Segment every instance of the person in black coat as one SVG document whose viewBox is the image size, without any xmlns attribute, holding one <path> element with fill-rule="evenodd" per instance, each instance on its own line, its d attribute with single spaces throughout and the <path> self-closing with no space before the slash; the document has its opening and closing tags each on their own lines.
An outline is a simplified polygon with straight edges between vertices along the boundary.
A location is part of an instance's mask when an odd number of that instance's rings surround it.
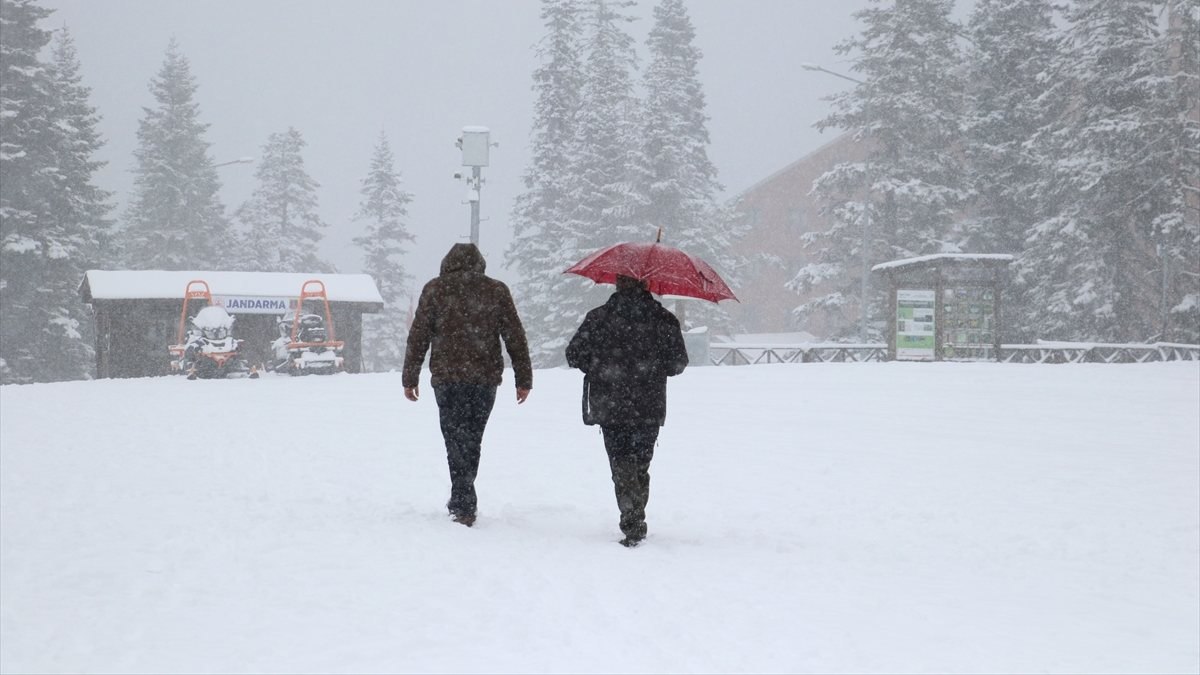
<svg viewBox="0 0 1200 675">
<path fill-rule="evenodd" d="M 689 363 L 678 319 L 651 296 L 644 282 L 628 277 L 618 276 L 616 290 L 605 304 L 590 311 L 565 350 L 568 366 L 584 371 L 583 419 L 585 424 L 601 426 L 620 513 L 620 527 L 625 536 L 620 543 L 630 548 L 639 544 L 646 537 L 645 509 L 649 495 L 649 468 L 659 431 L 666 418 L 666 378 L 682 372 Z"/>
</svg>

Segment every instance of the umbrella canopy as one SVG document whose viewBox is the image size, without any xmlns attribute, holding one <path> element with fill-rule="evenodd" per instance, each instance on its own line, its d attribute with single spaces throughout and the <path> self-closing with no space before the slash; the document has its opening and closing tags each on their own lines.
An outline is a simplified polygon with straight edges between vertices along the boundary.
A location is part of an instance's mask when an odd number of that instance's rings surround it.
<svg viewBox="0 0 1200 675">
<path fill-rule="evenodd" d="M 627 242 L 613 245 L 589 255 L 564 272 L 581 275 L 598 283 L 615 284 L 617 276 L 626 276 L 645 281 L 650 292 L 660 295 L 676 295 L 704 299 L 715 303 L 724 299 L 737 299 L 727 285 L 707 263 L 678 249 L 659 243 Z"/>
</svg>

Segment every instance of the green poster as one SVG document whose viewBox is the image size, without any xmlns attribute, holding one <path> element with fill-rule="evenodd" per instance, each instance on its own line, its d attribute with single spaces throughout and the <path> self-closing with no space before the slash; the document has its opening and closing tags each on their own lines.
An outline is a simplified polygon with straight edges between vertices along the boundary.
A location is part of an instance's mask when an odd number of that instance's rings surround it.
<svg viewBox="0 0 1200 675">
<path fill-rule="evenodd" d="M 931 290 L 907 290 L 897 290 L 896 341 L 896 360 L 933 360 L 935 352 L 935 292 Z"/>
</svg>

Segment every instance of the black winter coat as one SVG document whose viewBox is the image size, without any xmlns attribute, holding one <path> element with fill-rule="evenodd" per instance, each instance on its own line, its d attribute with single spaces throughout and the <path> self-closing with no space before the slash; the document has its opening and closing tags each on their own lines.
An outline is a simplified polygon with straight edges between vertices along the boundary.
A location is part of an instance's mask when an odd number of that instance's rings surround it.
<svg viewBox="0 0 1200 675">
<path fill-rule="evenodd" d="M 642 288 L 623 288 L 612 294 L 605 304 L 590 311 L 566 349 L 567 364 L 585 372 L 584 423 L 606 426 L 664 425 L 666 412 L 666 378 L 681 373 L 689 363 L 678 319 Z"/>
</svg>

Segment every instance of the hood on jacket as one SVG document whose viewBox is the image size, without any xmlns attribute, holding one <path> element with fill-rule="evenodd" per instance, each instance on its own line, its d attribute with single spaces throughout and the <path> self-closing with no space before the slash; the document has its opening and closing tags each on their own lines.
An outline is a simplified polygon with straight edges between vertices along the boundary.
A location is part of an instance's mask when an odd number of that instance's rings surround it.
<svg viewBox="0 0 1200 675">
<path fill-rule="evenodd" d="M 484 273 L 486 266 L 486 261 L 475 244 L 471 243 L 458 243 L 453 245 L 441 262 L 440 274 L 444 275 L 457 272 L 469 272 Z"/>
</svg>

